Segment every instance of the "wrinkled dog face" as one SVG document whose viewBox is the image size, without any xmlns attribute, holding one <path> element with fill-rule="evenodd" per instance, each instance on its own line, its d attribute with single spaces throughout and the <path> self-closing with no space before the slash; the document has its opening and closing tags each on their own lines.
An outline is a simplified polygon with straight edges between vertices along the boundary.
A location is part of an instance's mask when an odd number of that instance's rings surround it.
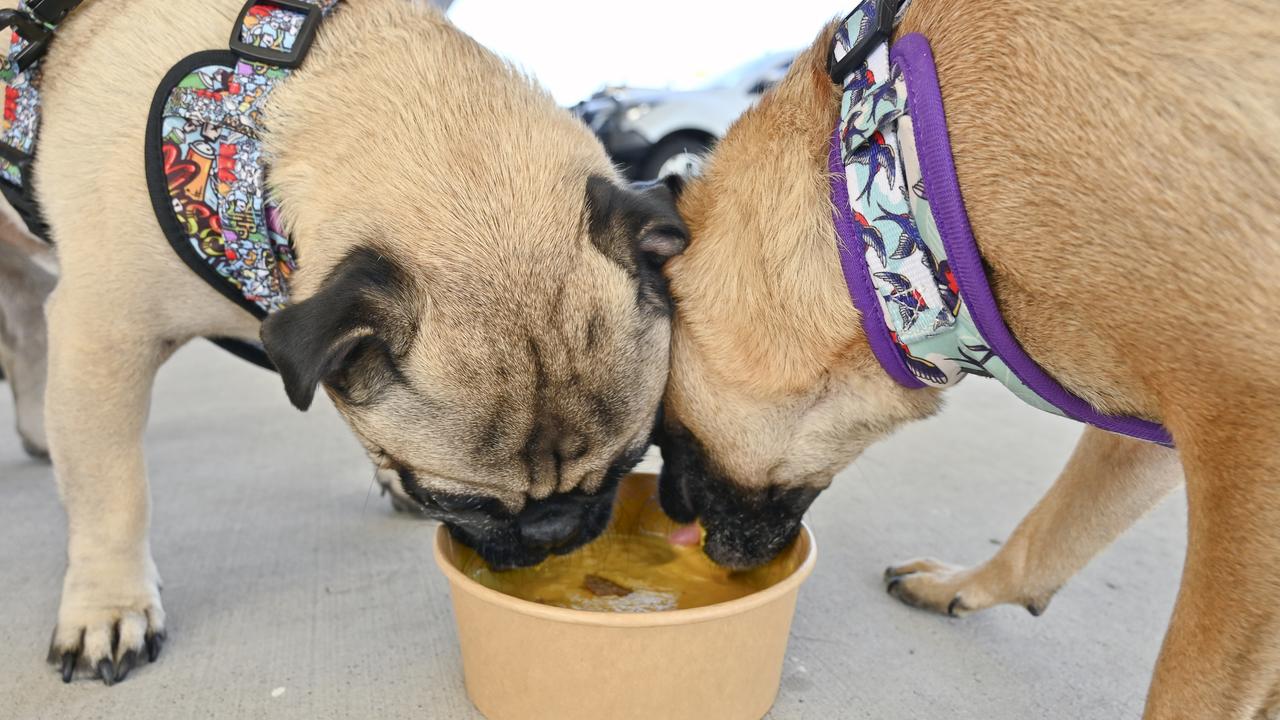
<svg viewBox="0 0 1280 720">
<path fill-rule="evenodd" d="M 661 487 L 663 510 L 679 521 L 699 519 L 706 531 L 704 550 L 718 564 L 742 569 L 769 561 L 795 538 L 805 511 L 833 477 L 868 445 L 904 421 L 926 415 L 937 404 L 933 393 L 900 388 L 883 372 L 870 352 L 843 278 L 832 225 L 827 166 L 831 126 L 840 99 L 825 73 L 830 27 L 793 65 L 787 77 L 738 120 L 682 195 L 679 206 L 693 237 L 688 250 L 665 267 L 677 309 L 673 330 L 671 369 L 661 438 L 664 466 Z"/>
<path fill-rule="evenodd" d="M 321 384 L 379 466 L 397 472 L 406 492 L 497 568 L 526 566 L 594 539 L 606 526 L 617 481 L 639 461 L 648 445 L 667 373 L 671 308 L 660 266 L 687 241 L 668 186 L 626 188 L 599 174 L 586 174 L 577 182 L 572 212 L 558 225 L 545 219 L 522 230 L 559 237 L 525 243 L 519 237 L 496 243 L 481 235 L 451 251 L 424 253 L 403 238 L 374 237 L 349 249 L 308 298 L 267 318 L 261 336 L 294 404 L 304 410 Z"/>
</svg>

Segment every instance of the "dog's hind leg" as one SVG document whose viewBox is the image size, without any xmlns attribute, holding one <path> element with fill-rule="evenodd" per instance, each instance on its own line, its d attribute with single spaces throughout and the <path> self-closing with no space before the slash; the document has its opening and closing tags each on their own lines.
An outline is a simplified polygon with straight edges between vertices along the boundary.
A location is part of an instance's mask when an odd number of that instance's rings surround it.
<svg viewBox="0 0 1280 720">
<path fill-rule="evenodd" d="M 1274 388 L 1256 388 L 1230 394 L 1236 404 L 1197 419 L 1186 441 L 1171 423 L 1187 470 L 1188 548 L 1177 604 L 1156 667 L 1146 709 L 1146 720 L 1248 720 L 1263 715 L 1280 677 L 1280 501 L 1280 413 L 1272 405 L 1277 393 Z"/>
<path fill-rule="evenodd" d="M 47 344 L 44 305 L 56 282 L 56 277 L 36 259 L 34 252 L 47 252 L 32 238 L 20 238 L 29 242 L 19 242 L 16 236 L 25 233 L 6 218 L 0 217 L 0 363 L 14 399 L 17 430 L 26 453 L 36 457 L 48 457 L 48 446 L 44 425 L 44 397 L 46 380 Z"/>
<path fill-rule="evenodd" d="M 910 605 L 956 616 L 960 616 L 1001 604 L 1021 604 L 1035 616 L 1044 611 L 1055 592 L 1183 479 L 1176 451 L 1087 427 L 1070 460 L 1053 486 L 1019 525 L 1000 551 L 985 564 L 967 570 L 930 559 L 920 559 L 889 568 L 884 575 L 889 593 Z"/>
<path fill-rule="evenodd" d="M 127 296 L 110 301 L 65 282 L 56 289 L 48 304 L 50 350 L 47 401 L 47 423 L 55 471 L 68 519 L 68 562 L 57 623 L 50 648 L 50 660 L 61 667 L 64 680 L 69 681 L 77 667 L 85 667 L 109 684 L 123 678 L 144 655 L 154 661 L 164 637 L 164 614 L 160 599 L 160 583 L 148 541 L 150 502 L 143 453 L 143 435 L 156 371 L 178 345 L 139 321 L 146 314 L 129 309 Z"/>
</svg>

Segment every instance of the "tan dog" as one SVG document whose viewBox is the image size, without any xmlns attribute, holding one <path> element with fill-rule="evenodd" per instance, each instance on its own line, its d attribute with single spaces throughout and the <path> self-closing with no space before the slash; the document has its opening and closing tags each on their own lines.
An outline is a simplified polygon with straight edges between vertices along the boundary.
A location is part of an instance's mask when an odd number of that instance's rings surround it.
<svg viewBox="0 0 1280 720">
<path fill-rule="evenodd" d="M 1054 487 L 989 563 L 971 571 L 924 559 L 889 569 L 889 591 L 910 604 L 958 616 L 1002 603 L 1022 604 L 1038 615 L 1063 583 L 1186 475 L 1190 541 L 1181 592 L 1150 691 L 1147 718 L 1254 719 L 1280 683 L 1280 493 L 1280 356 L 1272 349 L 1280 340 L 1270 309 L 1280 304 L 1280 13 L 1267 1 L 1179 3 L 1066 0 L 1049 9 L 1029 0 L 915 0 L 898 32 L 922 32 L 934 48 L 962 191 L 1003 315 L 1029 354 L 1068 388 L 1108 413 L 1137 415 L 1164 423 L 1175 437 L 1178 452 L 1089 429 Z M 837 261 L 827 170 L 828 142 L 838 114 L 838 91 L 826 74 L 829 27 L 780 86 L 734 126 L 679 204 L 694 238 L 688 252 L 668 265 L 677 311 L 666 413 L 664 505 L 676 517 L 701 516 L 711 557 L 730 566 L 759 564 L 788 542 L 811 499 L 865 447 L 902 423 L 934 413 L 941 400 L 936 391 L 903 389 L 880 368 L 863 334 Z M 1209 17 L 1230 25 L 1230 33 L 1210 30 Z"/>
<path fill-rule="evenodd" d="M 645 451 L 666 380 L 670 311 L 660 267 L 686 240 L 669 191 L 661 186 L 639 191 L 624 187 L 597 140 L 542 90 L 464 35 L 433 10 L 406 0 L 345 2 L 324 24 L 303 68 L 278 88 L 266 113 L 271 185 L 301 259 L 292 305 L 267 319 L 261 335 L 294 403 L 304 409 L 321 383 L 377 463 L 398 476 L 407 495 L 497 565 L 525 565 L 588 542 L 604 527 L 616 481 Z M 196 51 L 223 48 L 243 0 L 138 0 L 88 3 L 65 22 L 44 64 L 44 121 L 36 170 L 38 194 L 55 239 L 61 278 L 48 304 L 49 343 L 47 428 L 56 474 L 69 518 L 68 569 L 50 655 L 68 679 L 78 664 L 110 682 L 122 678 L 144 652 L 155 659 L 166 623 L 148 539 L 149 505 L 142 441 L 154 373 L 176 348 L 195 336 L 258 339 L 259 322 L 188 271 L 161 234 L 144 182 L 142 129 L 159 80 L 177 61 Z M 23 239 L 10 229 L 10 247 Z"/>
</svg>

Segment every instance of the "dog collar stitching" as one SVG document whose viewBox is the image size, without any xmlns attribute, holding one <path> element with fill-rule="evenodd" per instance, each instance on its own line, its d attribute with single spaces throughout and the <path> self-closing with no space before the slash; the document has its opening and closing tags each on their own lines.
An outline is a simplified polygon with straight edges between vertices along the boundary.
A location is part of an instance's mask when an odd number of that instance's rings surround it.
<svg viewBox="0 0 1280 720">
<path fill-rule="evenodd" d="M 957 182 L 931 51 L 925 37 L 912 33 L 892 46 L 882 40 L 865 49 L 865 60 L 838 81 L 843 88 L 840 117 L 832 137 L 829 164 L 837 247 L 852 301 L 859 311 L 873 353 L 892 379 L 909 388 L 951 386 L 970 374 L 995 378 L 1026 402 L 1040 409 L 1143 440 L 1169 445 L 1173 442 L 1166 428 L 1147 420 L 1103 414 L 1061 386 L 1029 357 L 1012 335 L 999 312 L 972 233 Z M 885 35 L 875 13 L 885 11 L 885 0 L 865 0 L 836 31 L 832 58 L 863 47 L 863 38 Z"/>
</svg>

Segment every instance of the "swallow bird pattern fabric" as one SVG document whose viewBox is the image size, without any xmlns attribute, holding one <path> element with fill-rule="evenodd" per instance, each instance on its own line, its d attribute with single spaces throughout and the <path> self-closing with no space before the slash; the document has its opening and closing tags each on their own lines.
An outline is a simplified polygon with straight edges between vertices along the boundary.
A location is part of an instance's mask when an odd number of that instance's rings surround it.
<svg viewBox="0 0 1280 720">
<path fill-rule="evenodd" d="M 918 381 L 937 388 L 952 385 L 969 375 L 997 378 L 1027 403 L 1051 413 L 1064 414 L 1025 385 L 990 347 L 974 323 L 950 268 L 942 238 L 934 221 L 916 153 L 910 107 L 910 94 L 901 67 L 890 62 L 889 46 L 883 42 L 844 81 L 838 137 L 854 219 L 855 238 L 842 238 L 842 242 L 860 243 L 884 320 L 904 365 Z M 855 46 L 859 38 L 876 24 L 877 2 L 865 1 L 836 32 L 835 51 L 837 58 Z"/>
</svg>

